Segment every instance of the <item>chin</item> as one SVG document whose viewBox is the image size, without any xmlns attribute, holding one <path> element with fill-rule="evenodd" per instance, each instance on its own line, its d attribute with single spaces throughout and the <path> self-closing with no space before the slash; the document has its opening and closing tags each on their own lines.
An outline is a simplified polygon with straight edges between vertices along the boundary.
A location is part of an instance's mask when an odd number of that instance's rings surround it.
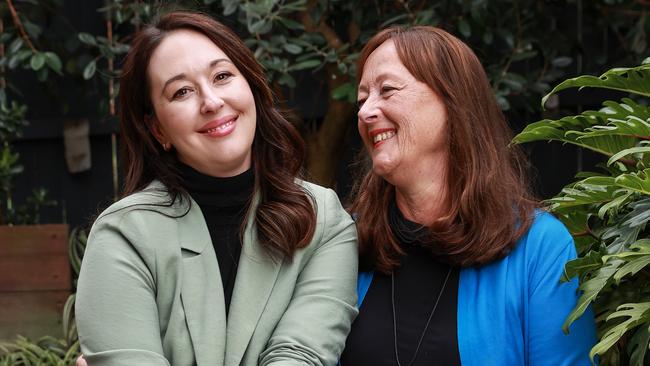
<svg viewBox="0 0 650 366">
<path fill-rule="evenodd" d="M 391 171 L 393 170 L 392 167 L 388 166 L 384 164 L 379 164 L 373 163 L 373 173 L 387 180 L 388 176 L 389 176 Z"/>
</svg>

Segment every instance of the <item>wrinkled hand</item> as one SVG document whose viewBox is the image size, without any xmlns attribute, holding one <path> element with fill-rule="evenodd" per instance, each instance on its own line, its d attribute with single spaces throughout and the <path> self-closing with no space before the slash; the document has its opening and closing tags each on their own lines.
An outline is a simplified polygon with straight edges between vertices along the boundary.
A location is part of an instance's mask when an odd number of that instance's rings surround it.
<svg viewBox="0 0 650 366">
<path fill-rule="evenodd" d="M 84 358 L 83 359 L 83 355 L 81 355 L 77 358 L 76 362 L 76 366 L 88 366 Z"/>
</svg>

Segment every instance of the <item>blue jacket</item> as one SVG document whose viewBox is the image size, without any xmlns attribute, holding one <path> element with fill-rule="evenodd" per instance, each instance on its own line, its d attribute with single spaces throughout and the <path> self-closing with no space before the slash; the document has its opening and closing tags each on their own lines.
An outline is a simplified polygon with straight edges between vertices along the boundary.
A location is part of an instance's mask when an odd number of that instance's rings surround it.
<svg viewBox="0 0 650 366">
<path fill-rule="evenodd" d="M 596 341 L 594 316 L 590 308 L 572 324 L 568 336 L 562 332 L 562 325 L 579 298 L 577 278 L 565 284 L 559 282 L 565 263 L 577 256 L 572 238 L 564 226 L 550 214 L 539 212 L 529 230 L 519 241 L 511 253 L 502 259 L 477 268 L 463 268 L 460 273 L 457 308 L 457 322 L 458 344 L 462 366 L 487 365 L 547 365 L 551 366 L 572 365 L 592 365 L 587 354 Z M 372 281 L 372 271 L 359 274 L 358 289 L 360 311 L 363 299 Z"/>
</svg>

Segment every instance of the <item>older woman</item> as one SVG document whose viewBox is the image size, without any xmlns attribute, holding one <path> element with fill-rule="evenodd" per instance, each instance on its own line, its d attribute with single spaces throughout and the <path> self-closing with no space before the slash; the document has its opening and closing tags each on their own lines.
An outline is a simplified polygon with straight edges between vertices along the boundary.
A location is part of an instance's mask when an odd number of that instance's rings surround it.
<svg viewBox="0 0 650 366">
<path fill-rule="evenodd" d="M 355 314 L 357 265 L 356 231 L 349 215 L 343 210 L 334 192 L 297 179 L 305 149 L 297 131 L 274 108 L 272 95 L 262 71 L 252 53 L 232 31 L 206 15 L 174 11 L 138 33 L 124 62 L 120 91 L 122 144 L 124 148 L 125 196 L 102 213 L 93 225 L 79 278 L 76 308 L 80 345 L 88 365 L 172 365 L 176 366 L 265 365 L 333 365 L 337 362 Z"/>
<path fill-rule="evenodd" d="M 362 269 L 373 271 L 359 276 L 360 314 L 354 323 L 341 362 L 342 366 L 426 365 L 589 365 L 588 351 L 595 341 L 593 315 L 589 311 L 572 325 L 569 334 L 562 333 L 562 324 L 578 299 L 577 282 L 559 283 L 564 264 L 576 255 L 571 236 L 559 221 L 539 209 L 526 184 L 523 158 L 515 146 L 508 146 L 510 133 L 480 62 L 467 46 L 445 31 L 431 27 L 415 27 L 410 29 L 390 28 L 375 35 L 363 49 L 359 62 L 358 129 L 373 165 L 359 184 L 351 210 L 357 214 Z"/>
</svg>

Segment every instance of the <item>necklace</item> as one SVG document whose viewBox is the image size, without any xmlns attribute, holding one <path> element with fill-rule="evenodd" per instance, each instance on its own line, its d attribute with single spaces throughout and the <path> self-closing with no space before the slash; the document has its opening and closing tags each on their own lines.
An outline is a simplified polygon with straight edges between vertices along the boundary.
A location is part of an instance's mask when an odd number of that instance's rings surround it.
<svg viewBox="0 0 650 366">
<path fill-rule="evenodd" d="M 416 359 L 421 345 L 434 313 L 435 313 L 437 307 L 440 299 L 444 291 L 452 270 L 451 266 L 448 271 L 444 281 L 442 287 L 437 296 L 435 302 L 429 315 L 423 331 L 420 337 L 418 342 L 413 356 L 407 366 L 411 366 Z M 399 359 L 398 348 L 397 326 L 395 306 L 395 289 L 394 270 L 391 274 L 391 300 L 393 320 L 394 340 L 394 344 L 396 361 L 398 366 L 402 366 Z"/>
</svg>

